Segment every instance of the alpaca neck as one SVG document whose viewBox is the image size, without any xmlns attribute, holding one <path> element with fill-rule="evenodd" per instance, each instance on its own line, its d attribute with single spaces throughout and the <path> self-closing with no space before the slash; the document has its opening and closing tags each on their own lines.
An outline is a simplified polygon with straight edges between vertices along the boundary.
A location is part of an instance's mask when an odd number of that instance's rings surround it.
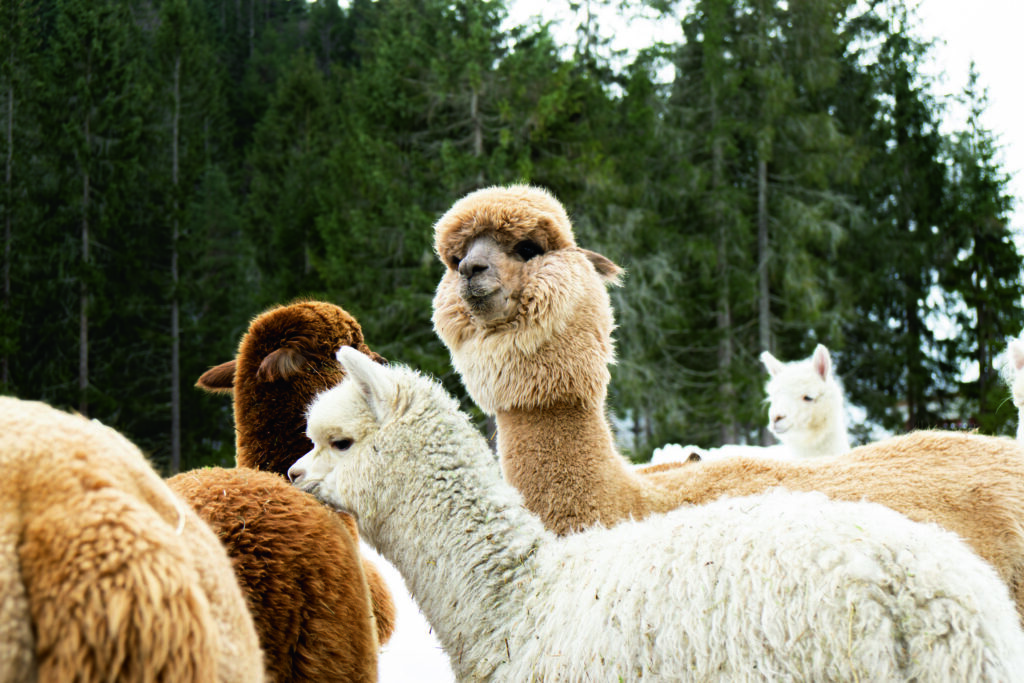
<svg viewBox="0 0 1024 683">
<path fill-rule="evenodd" d="M 844 425 L 840 422 L 830 424 L 826 430 L 809 434 L 789 447 L 797 458 L 809 458 L 842 454 L 850 449 L 848 437 Z"/>
<path fill-rule="evenodd" d="M 537 518 L 523 508 L 520 496 L 501 479 L 489 448 L 479 434 L 474 435 L 479 447 L 474 461 L 441 465 L 431 458 L 420 461 L 433 469 L 421 473 L 395 472 L 401 483 L 394 487 L 380 514 L 359 523 L 364 538 L 400 571 L 409 590 L 447 652 L 458 680 L 482 680 L 490 678 L 494 668 L 508 661 L 505 633 L 510 625 L 524 618 L 524 586 L 531 585 L 531 557 L 544 540 L 553 540 Z"/>
<path fill-rule="evenodd" d="M 546 527 L 561 535 L 600 523 L 611 525 L 628 517 L 641 518 L 651 511 L 657 491 L 636 475 L 615 447 L 613 435 L 605 415 L 603 403 L 566 402 L 536 409 L 510 409 L 497 411 L 498 449 L 506 480 L 521 491 L 528 509 L 540 516 Z"/>
</svg>

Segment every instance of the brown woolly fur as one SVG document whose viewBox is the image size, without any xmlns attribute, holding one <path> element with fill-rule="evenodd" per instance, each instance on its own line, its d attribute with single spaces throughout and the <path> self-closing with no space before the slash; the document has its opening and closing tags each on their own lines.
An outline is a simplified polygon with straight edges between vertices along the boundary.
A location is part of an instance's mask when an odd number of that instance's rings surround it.
<svg viewBox="0 0 1024 683">
<path fill-rule="evenodd" d="M 313 446 L 306 436 L 306 408 L 315 395 L 339 383 L 344 375 L 334 353 L 342 346 L 352 346 L 377 362 L 386 362 L 366 346 L 359 323 L 341 307 L 325 302 L 303 301 L 272 308 L 256 317 L 239 344 L 238 357 L 206 372 L 196 385 L 211 391 L 233 392 L 239 469 L 189 472 L 170 480 L 227 544 L 243 587 L 247 590 L 267 658 L 267 665 L 278 681 L 373 680 L 376 676 L 378 644 L 386 643 L 394 629 L 395 607 L 385 580 L 374 565 L 359 554 L 356 524 L 349 514 L 329 510 L 310 497 L 290 488 L 282 474 Z M 367 588 L 372 612 L 365 613 Z M 308 609 L 299 613 L 292 607 L 304 605 Z M 262 477 L 251 470 L 265 470 Z M 239 519 L 248 520 L 240 529 Z"/>
<path fill-rule="evenodd" d="M 486 231 L 490 231 L 497 227 L 509 244 L 526 239 L 534 239 L 547 251 L 575 246 L 571 223 L 562 204 L 544 189 L 521 185 L 514 185 L 503 188 L 486 188 L 469 194 L 440 218 L 435 227 L 435 249 L 447 266 L 460 261 L 465 254 L 464 247 L 473 238 Z"/>
<path fill-rule="evenodd" d="M 237 465 L 271 471 L 285 475 L 289 466 L 313 446 L 305 434 L 305 408 L 319 391 L 338 383 L 344 377 L 334 354 L 342 346 L 352 346 L 380 363 L 385 361 L 365 344 L 360 324 L 343 309 L 330 303 L 314 301 L 300 301 L 290 305 L 275 307 L 255 317 L 240 344 L 237 358 L 210 369 L 199 378 L 197 386 L 215 392 L 233 391 L 236 429 Z"/>
<path fill-rule="evenodd" d="M 375 681 L 377 676 L 378 642 L 374 621 L 369 590 L 360 561 L 357 538 L 343 518 L 293 486 L 277 474 L 244 468 L 211 468 L 182 473 L 169 480 L 170 485 L 213 526 L 233 561 L 238 578 L 249 598 L 266 658 L 270 681 Z"/>
<path fill-rule="evenodd" d="M 868 500 L 886 505 L 917 521 L 931 521 L 959 534 L 993 565 L 1008 584 L 1024 617 L 1024 446 L 1010 439 L 949 432 L 921 432 L 855 449 L 847 454 L 808 462 L 731 459 L 635 471 L 617 451 L 604 409 L 614 326 L 609 299 L 604 289 L 610 270 L 571 245 L 522 258 L 513 241 L 501 234 L 506 224 L 528 225 L 536 203 L 551 199 L 545 192 L 537 200 L 515 200 L 531 193 L 529 189 L 492 188 L 458 201 L 438 224 L 437 245 L 448 268 L 434 298 L 434 326 L 476 404 L 496 417 L 499 454 L 505 478 L 522 492 L 527 507 L 541 517 L 547 527 L 562 535 L 599 523 L 608 525 L 722 497 L 761 493 L 774 486 L 821 492 L 840 500 Z M 571 243 L 561 225 L 546 243 Z M 489 198 L 501 209 L 502 222 L 490 221 Z M 474 225 L 472 232 L 456 233 L 449 226 Z"/>
<path fill-rule="evenodd" d="M 0 397 L 0 539 L 0 680 L 104 682 L 263 681 L 263 663 L 255 630 L 226 553 L 208 527 L 170 491 L 135 446 L 114 430 L 42 404 Z"/>
</svg>

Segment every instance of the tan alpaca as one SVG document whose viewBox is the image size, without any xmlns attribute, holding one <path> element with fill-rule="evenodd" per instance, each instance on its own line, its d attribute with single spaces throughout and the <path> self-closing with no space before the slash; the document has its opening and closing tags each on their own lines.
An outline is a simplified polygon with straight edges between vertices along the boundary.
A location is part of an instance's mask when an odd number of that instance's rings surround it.
<svg viewBox="0 0 1024 683">
<path fill-rule="evenodd" d="M 743 458 L 634 471 L 616 450 L 605 407 L 609 363 L 614 362 L 612 312 L 605 284 L 616 279 L 619 269 L 606 258 L 576 247 L 568 217 L 559 202 L 545 191 L 528 185 L 482 189 L 458 201 L 435 225 L 435 248 L 447 268 L 434 298 L 434 325 L 472 397 L 483 410 L 497 418 L 499 455 L 506 478 L 522 492 L 527 507 L 542 517 L 546 525 L 561 535 L 598 523 L 608 525 L 689 504 L 701 504 L 722 496 L 760 493 L 773 486 L 821 491 L 837 499 L 858 500 L 865 498 L 891 507 L 918 521 L 932 521 L 961 535 L 998 570 L 1013 592 L 1020 615 L 1024 612 L 1024 449 L 1011 439 L 947 432 L 919 432 L 855 449 L 844 456 L 809 462 L 766 461 Z"/>
<path fill-rule="evenodd" d="M 263 658 L 254 624 L 224 548 L 198 515 L 173 493 L 134 444 L 111 428 L 36 402 L 0 396 L 0 568 L 0 681 L 44 681 L 175 683 L 187 681 L 257 683 L 264 680 Z"/>
</svg>

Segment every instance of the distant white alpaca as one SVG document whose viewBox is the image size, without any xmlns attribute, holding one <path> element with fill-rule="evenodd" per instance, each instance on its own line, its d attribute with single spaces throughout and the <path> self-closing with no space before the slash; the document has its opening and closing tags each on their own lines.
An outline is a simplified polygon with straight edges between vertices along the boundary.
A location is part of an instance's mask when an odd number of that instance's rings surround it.
<svg viewBox="0 0 1024 683">
<path fill-rule="evenodd" d="M 828 349 L 819 343 L 810 358 L 784 364 L 766 350 L 759 357 L 771 376 L 765 387 L 769 404 L 769 430 L 791 450 L 795 458 L 807 458 L 845 453 L 850 450 L 845 417 L 843 390 L 833 371 L 831 358 Z"/>
<path fill-rule="evenodd" d="M 775 491 L 755 497 L 725 499 L 558 538 L 524 507 L 519 493 L 503 481 L 488 445 L 440 384 L 404 367 L 382 367 L 345 347 L 338 353 L 349 379 L 318 396 L 308 411 L 308 434 L 315 447 L 288 470 L 293 483 L 333 506 L 356 515 L 363 538 L 402 571 L 411 592 L 436 631 L 459 680 L 693 680 L 697 681 L 1008 680 L 1024 665 L 1024 638 L 1005 584 L 957 536 L 930 524 L 917 524 L 877 504 L 832 501 L 819 493 Z"/>
<path fill-rule="evenodd" d="M 1024 339 L 1013 339 L 1008 346 L 1008 361 L 1009 375 L 1008 379 L 1011 389 L 1013 402 L 1018 410 L 1018 416 L 1017 439 L 1024 440 Z"/>
</svg>

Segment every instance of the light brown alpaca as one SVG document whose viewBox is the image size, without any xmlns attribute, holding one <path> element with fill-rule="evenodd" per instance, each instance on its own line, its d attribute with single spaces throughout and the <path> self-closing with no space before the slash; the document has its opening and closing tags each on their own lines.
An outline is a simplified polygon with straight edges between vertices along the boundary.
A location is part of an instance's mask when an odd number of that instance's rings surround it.
<svg viewBox="0 0 1024 683">
<path fill-rule="evenodd" d="M 224 548 L 203 521 L 169 489 L 134 445 L 114 430 L 80 416 L 64 413 L 41 403 L 0 396 L 0 578 L 0 681 L 156 682 L 209 681 L 256 683 L 264 680 L 263 659 L 254 625 Z"/>
<path fill-rule="evenodd" d="M 615 361 L 611 336 L 614 325 L 605 283 L 616 278 L 619 269 L 604 257 L 576 247 L 568 217 L 559 202 L 544 190 L 526 186 L 480 189 L 457 202 L 435 225 L 435 248 L 447 268 L 434 299 L 434 325 L 472 397 L 484 411 L 497 417 L 499 455 L 506 478 L 522 492 L 527 507 L 542 517 L 546 525 L 561 535 L 599 522 L 606 525 L 724 496 L 760 493 L 773 486 L 820 491 L 840 500 L 868 499 L 888 506 L 918 521 L 931 521 L 958 533 L 995 566 L 1012 590 L 1021 615 L 1024 607 L 1024 448 L 1010 439 L 958 433 L 921 432 L 858 448 L 841 457 L 809 462 L 770 461 L 741 458 L 635 472 L 617 451 L 605 412 L 608 364 Z"/>
</svg>

